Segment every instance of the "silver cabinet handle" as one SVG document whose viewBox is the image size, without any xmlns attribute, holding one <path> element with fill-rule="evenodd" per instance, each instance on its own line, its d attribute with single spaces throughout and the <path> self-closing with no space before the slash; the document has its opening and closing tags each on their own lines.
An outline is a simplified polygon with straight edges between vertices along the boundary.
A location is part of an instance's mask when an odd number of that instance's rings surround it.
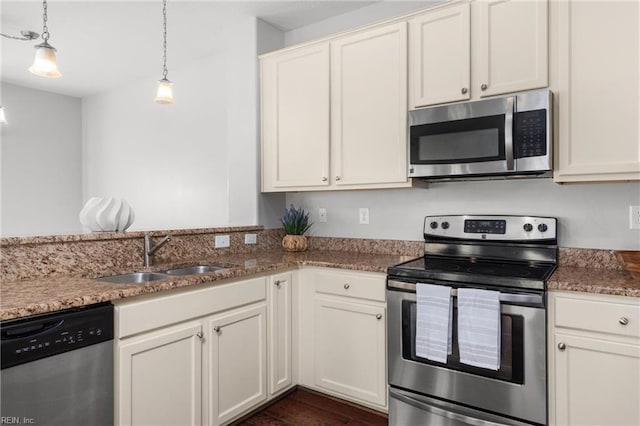
<svg viewBox="0 0 640 426">
<path fill-rule="evenodd" d="M 466 94 L 468 91 L 469 90 L 465 87 L 464 86 L 461 90 L 462 95 L 463 94 Z"/>
<path fill-rule="evenodd" d="M 377 314 L 376 317 L 376 319 L 380 320 L 382 318 L 382 314 Z"/>
<path fill-rule="evenodd" d="M 488 88 L 488 85 L 486 84 L 482 84 L 481 86 L 481 90 L 484 91 Z"/>
<path fill-rule="evenodd" d="M 274 284 L 276 287 L 280 287 L 281 282 L 280 280 L 276 280 L 275 279 Z"/>
<path fill-rule="evenodd" d="M 340 176 L 336 176 L 335 179 L 336 181 L 340 181 L 341 180 Z"/>
<path fill-rule="evenodd" d="M 213 329 L 214 332 L 216 333 L 220 333 L 220 326 L 214 326 Z"/>
<path fill-rule="evenodd" d="M 348 290 L 350 287 L 351 286 L 347 283 L 345 283 L 343 287 L 344 287 L 345 290 Z"/>
<path fill-rule="evenodd" d="M 202 331 L 200 331 L 196 333 L 196 335 L 199 339 L 203 339 L 204 335 Z"/>
<path fill-rule="evenodd" d="M 566 349 L 566 345 L 564 343 L 560 342 L 558 345 L 558 349 L 562 351 L 564 351 Z"/>
<path fill-rule="evenodd" d="M 326 177 L 322 177 L 322 181 L 325 182 L 329 179 Z"/>
<path fill-rule="evenodd" d="M 624 317 L 622 317 L 619 319 L 619 323 L 622 325 L 626 326 L 629 322 L 628 318 Z"/>
</svg>

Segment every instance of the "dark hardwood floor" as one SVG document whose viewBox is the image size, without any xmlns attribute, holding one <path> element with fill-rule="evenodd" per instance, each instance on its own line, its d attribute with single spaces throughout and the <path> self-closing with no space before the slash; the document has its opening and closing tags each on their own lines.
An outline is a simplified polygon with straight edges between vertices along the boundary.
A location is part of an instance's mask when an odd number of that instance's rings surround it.
<svg viewBox="0 0 640 426">
<path fill-rule="evenodd" d="M 340 425 L 361 426 L 365 425 L 376 426 L 385 426 L 389 423 L 385 414 L 341 400 L 323 395 L 303 388 L 297 388 L 283 398 L 235 424 L 245 426 L 325 426 Z"/>
</svg>

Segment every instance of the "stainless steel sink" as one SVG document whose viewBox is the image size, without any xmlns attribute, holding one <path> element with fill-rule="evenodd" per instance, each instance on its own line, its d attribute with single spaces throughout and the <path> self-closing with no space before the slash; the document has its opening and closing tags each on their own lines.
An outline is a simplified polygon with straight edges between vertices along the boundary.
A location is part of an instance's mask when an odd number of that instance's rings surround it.
<svg viewBox="0 0 640 426">
<path fill-rule="evenodd" d="M 141 284 L 153 281 L 165 279 L 171 277 L 165 273 L 145 272 L 136 272 L 134 273 L 129 273 L 118 275 L 97 278 L 98 281 L 110 283 L 121 284 Z"/>
<path fill-rule="evenodd" d="M 228 268 L 222 266 L 210 265 L 198 265 L 194 266 L 180 268 L 172 269 L 163 272 L 174 276 L 180 276 L 191 275 L 202 274 L 221 271 L 228 269 Z"/>
</svg>

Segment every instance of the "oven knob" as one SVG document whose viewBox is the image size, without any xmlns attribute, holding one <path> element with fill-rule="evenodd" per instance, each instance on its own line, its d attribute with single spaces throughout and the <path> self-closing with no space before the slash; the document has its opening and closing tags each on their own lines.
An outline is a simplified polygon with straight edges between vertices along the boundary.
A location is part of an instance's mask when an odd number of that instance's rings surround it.
<svg viewBox="0 0 640 426">
<path fill-rule="evenodd" d="M 531 232 L 533 228 L 533 226 L 529 223 L 525 223 L 523 227 L 524 231 L 529 232 Z"/>
<path fill-rule="evenodd" d="M 431 230 L 432 229 L 436 229 L 438 226 L 437 222 L 434 221 L 430 223 Z"/>
<path fill-rule="evenodd" d="M 441 223 L 441 227 L 446 230 L 447 229 L 449 228 L 449 222 L 446 221 Z"/>
<path fill-rule="evenodd" d="M 537 228 L 539 232 L 544 233 L 542 232 L 546 232 L 548 228 L 546 224 L 542 223 L 540 224 L 539 224 Z"/>
</svg>

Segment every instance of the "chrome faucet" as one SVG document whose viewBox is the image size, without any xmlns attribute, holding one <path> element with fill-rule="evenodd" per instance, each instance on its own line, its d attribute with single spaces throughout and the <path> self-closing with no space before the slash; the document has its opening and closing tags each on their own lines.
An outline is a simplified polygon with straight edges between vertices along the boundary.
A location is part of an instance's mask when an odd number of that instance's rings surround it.
<svg viewBox="0 0 640 426">
<path fill-rule="evenodd" d="M 167 235 L 160 241 L 157 244 L 153 245 L 152 244 L 153 235 L 148 234 L 144 236 L 144 266 L 146 267 L 151 266 L 152 262 L 152 257 L 157 250 L 159 250 L 162 246 L 171 241 L 171 236 Z"/>
</svg>

